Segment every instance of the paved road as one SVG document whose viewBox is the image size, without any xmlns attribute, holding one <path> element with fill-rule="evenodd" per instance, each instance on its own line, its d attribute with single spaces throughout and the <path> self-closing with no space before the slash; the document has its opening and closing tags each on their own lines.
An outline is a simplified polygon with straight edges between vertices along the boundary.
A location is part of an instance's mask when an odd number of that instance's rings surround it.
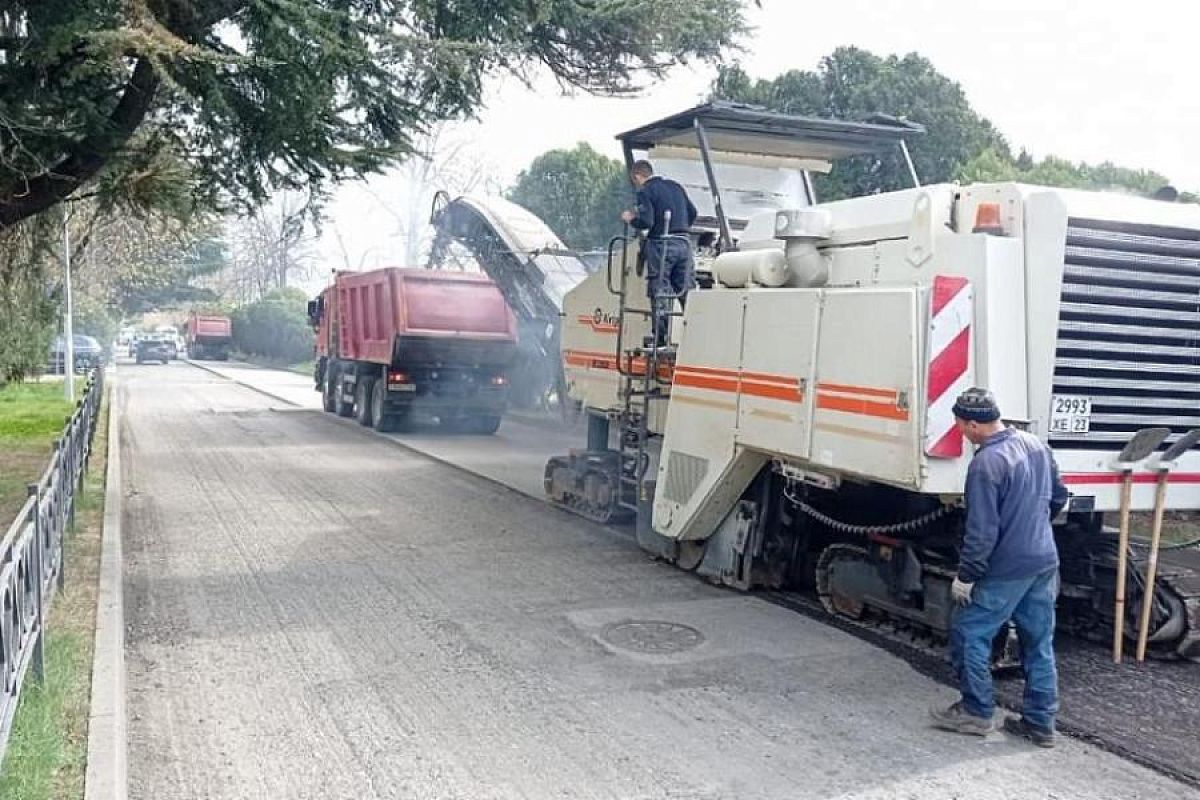
<svg viewBox="0 0 1200 800">
<path fill-rule="evenodd" d="M 490 436 L 468 436 L 442 433 L 436 425 L 420 425 L 414 432 L 387 434 L 388 438 L 436 458 L 459 466 L 535 497 L 543 497 L 543 470 L 548 458 L 582 446 L 586 435 L 582 422 L 572 427 L 553 421 L 536 424 L 515 414 L 508 414 L 497 434 Z M 291 407 L 320 410 L 321 399 L 310 378 L 293 372 L 266 368 L 240 362 L 206 362 L 192 362 L 204 369 L 267 394 Z"/>
<path fill-rule="evenodd" d="M 294 409 L 195 368 L 174 364 L 120 369 L 126 389 L 121 428 L 125 470 L 131 797 L 149 800 L 295 798 L 738 798 L 1200 798 L 1200 793 L 1076 741 L 1046 753 L 1001 736 L 982 741 L 941 734 L 925 727 L 925 708 L 948 695 L 902 662 L 841 632 L 761 601 L 720 590 L 645 558 L 632 542 L 496 484 L 442 464 L 319 413 Z"/>
<path fill-rule="evenodd" d="M 1195 731 L 1200 731 L 1200 667 L 1191 663 L 1154 660 L 1138 665 L 1129 660 L 1118 667 L 1110 663 L 1105 645 L 1059 637 L 1057 650 L 1062 704 L 1059 723 L 1072 733 L 1172 775 L 1183 776 L 1193 785 L 1200 784 L 1200 752 Z M 580 445 L 585 436 L 581 427 L 574 430 L 543 420 L 539 427 L 509 421 L 498 438 L 442 436 L 435 429 L 390 438 L 478 474 L 485 475 L 541 500 L 544 496 L 541 477 L 546 458 Z M 233 362 L 214 366 L 220 374 L 301 407 L 318 408 L 320 404 L 308 378 L 296 374 Z M 940 659 L 930 660 L 908 650 L 901 655 L 927 674 L 952 684 L 948 666 Z M 999 696 L 1013 708 L 1020 706 L 1023 683 L 1016 675 L 998 683 Z M 870 633 L 854 630 L 855 634 L 895 651 L 893 643 L 880 641 Z M 793 598 L 805 609 L 812 607 L 811 596 Z M 1178 553 L 1167 555 L 1174 559 L 1188 557 Z M 822 610 L 818 618 L 830 623 Z"/>
</svg>

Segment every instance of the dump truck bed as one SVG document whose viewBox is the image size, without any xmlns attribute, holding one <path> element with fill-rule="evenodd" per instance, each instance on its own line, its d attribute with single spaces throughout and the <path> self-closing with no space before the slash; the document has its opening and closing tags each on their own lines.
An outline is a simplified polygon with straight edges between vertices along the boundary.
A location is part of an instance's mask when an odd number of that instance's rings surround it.
<svg viewBox="0 0 1200 800">
<path fill-rule="evenodd" d="M 489 361 L 503 353 L 503 360 L 510 358 L 517 339 L 516 322 L 497 286 L 482 274 L 416 269 L 387 268 L 363 273 L 338 273 L 333 286 L 326 291 L 325 304 L 332 305 L 334 357 L 385 364 L 408 362 L 434 363 L 447 360 Z"/>
<path fill-rule="evenodd" d="M 188 319 L 187 334 L 189 341 L 194 341 L 204 339 L 228 339 L 232 337 L 232 323 L 229 317 L 213 315 L 193 315 Z"/>
</svg>

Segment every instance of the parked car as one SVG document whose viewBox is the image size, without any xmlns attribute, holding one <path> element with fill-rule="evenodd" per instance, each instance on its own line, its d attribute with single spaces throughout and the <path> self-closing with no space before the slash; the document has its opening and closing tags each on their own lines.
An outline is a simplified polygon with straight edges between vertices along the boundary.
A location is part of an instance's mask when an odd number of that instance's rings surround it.
<svg viewBox="0 0 1200 800">
<path fill-rule="evenodd" d="M 146 336 L 137 340 L 135 346 L 135 357 L 137 365 L 152 361 L 159 361 L 165 365 L 174 357 L 171 352 L 174 348 L 174 342 L 163 338 Z"/>
<path fill-rule="evenodd" d="M 73 339 L 74 371 L 79 372 L 85 372 L 105 363 L 105 352 L 103 347 L 95 338 L 82 334 L 74 334 Z M 65 371 L 63 367 L 65 360 L 65 338 L 60 335 L 55 340 L 51 348 L 49 360 L 49 371 L 54 374 L 61 374 Z"/>
</svg>

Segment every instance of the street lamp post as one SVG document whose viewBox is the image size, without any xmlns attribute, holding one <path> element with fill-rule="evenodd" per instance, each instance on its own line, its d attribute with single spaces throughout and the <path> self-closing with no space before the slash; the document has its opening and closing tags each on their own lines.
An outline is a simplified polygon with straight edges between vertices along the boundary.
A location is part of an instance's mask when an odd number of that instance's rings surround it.
<svg viewBox="0 0 1200 800">
<path fill-rule="evenodd" d="M 64 273 L 65 301 L 64 334 L 64 387 L 66 400 L 71 403 L 75 402 L 74 379 L 73 305 L 72 296 L 71 259 L 69 221 L 69 212 L 64 203 L 63 208 L 63 231 L 62 254 Z"/>
</svg>

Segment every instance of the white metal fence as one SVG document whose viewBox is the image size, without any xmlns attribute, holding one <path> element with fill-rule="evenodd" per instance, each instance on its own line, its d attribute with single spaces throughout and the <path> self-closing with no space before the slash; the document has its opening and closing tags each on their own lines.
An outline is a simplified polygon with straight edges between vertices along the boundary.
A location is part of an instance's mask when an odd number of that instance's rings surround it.
<svg viewBox="0 0 1200 800">
<path fill-rule="evenodd" d="M 74 518 L 76 499 L 84 480 L 103 396 L 103 368 L 96 368 L 91 374 L 83 396 L 68 419 L 45 471 L 37 482 L 29 485 L 27 500 L 0 542 L 0 763 L 5 754 L 23 682 L 31 668 L 35 678 L 40 681 L 44 674 L 45 623 L 54 597 L 63 584 L 65 563 L 64 537 Z"/>
</svg>

